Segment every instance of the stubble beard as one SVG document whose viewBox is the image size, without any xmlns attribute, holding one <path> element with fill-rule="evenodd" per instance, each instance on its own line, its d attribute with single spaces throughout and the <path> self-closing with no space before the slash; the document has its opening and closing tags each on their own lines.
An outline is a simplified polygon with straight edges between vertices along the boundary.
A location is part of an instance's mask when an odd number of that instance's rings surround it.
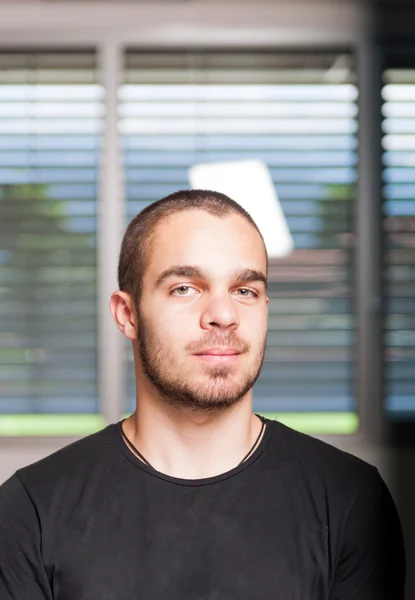
<svg viewBox="0 0 415 600">
<path fill-rule="evenodd" d="M 188 409 L 196 412 L 211 413 L 220 413 L 238 403 L 253 386 L 260 374 L 264 359 L 266 342 L 266 333 L 265 333 L 254 363 L 249 370 L 235 374 L 234 366 L 224 365 L 207 365 L 205 374 L 202 381 L 195 383 L 184 379 L 186 370 L 175 363 L 173 353 L 165 346 L 141 313 L 137 311 L 140 323 L 138 345 L 139 355 L 143 371 L 156 390 L 159 398 L 175 408 Z M 200 342 L 189 344 L 186 349 L 193 352 L 210 347 L 221 346 L 234 346 L 244 354 L 249 351 L 249 346 L 243 343 L 232 333 L 219 336 L 216 333 L 203 341 L 203 347 Z"/>
</svg>

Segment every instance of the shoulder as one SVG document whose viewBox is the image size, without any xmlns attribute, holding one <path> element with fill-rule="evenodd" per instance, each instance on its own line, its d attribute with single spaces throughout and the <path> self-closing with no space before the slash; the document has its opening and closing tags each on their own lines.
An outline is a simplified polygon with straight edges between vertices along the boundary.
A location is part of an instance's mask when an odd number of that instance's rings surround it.
<svg viewBox="0 0 415 600">
<path fill-rule="evenodd" d="M 66 484 L 84 480 L 94 467 L 100 465 L 105 461 L 105 457 L 113 454 L 115 438 L 115 429 L 117 425 L 112 424 L 102 430 L 71 443 L 42 459 L 16 471 L 16 475 L 30 496 L 34 498 Z"/>
<path fill-rule="evenodd" d="M 320 520 L 326 523 L 329 534 L 330 551 L 335 565 L 344 556 L 353 556 L 356 560 L 356 572 L 359 559 L 369 561 L 370 569 L 375 568 L 370 561 L 377 561 L 382 565 L 383 558 L 376 555 L 376 548 L 386 556 L 386 549 L 393 560 L 398 578 L 401 582 L 405 562 L 401 528 L 398 514 L 390 492 L 384 482 L 376 467 L 353 455 L 316 438 L 298 432 L 277 422 L 271 422 L 270 426 L 273 430 L 267 461 L 268 469 L 279 475 L 284 484 L 295 491 L 296 497 L 301 497 L 302 506 L 309 501 L 314 510 L 320 511 Z M 365 598 L 384 597 L 368 594 Z M 346 593 L 346 598 L 353 597 Z M 385 572 L 388 566 L 383 565 Z"/>
<path fill-rule="evenodd" d="M 313 482 L 327 489 L 333 489 L 337 491 L 349 491 L 352 495 L 364 486 L 371 485 L 377 487 L 381 478 L 376 468 L 365 461 L 324 441 L 294 430 L 280 423 L 274 421 L 269 423 L 273 430 L 270 460 L 278 461 L 282 455 L 294 472 L 302 476 L 305 480 Z"/>
</svg>

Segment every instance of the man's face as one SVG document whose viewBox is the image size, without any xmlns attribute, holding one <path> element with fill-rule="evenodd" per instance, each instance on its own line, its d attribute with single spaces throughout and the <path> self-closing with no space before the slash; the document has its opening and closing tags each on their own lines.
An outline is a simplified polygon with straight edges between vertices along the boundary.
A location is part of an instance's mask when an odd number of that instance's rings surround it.
<svg viewBox="0 0 415 600">
<path fill-rule="evenodd" d="M 140 304 L 137 308 L 138 324 L 138 348 L 142 370 L 162 398 L 172 405 L 205 412 L 219 411 L 228 408 L 243 398 L 249 392 L 258 376 L 262 365 L 266 341 L 268 300 L 265 287 L 266 258 L 262 241 L 254 227 L 237 213 L 219 218 L 201 210 L 190 210 L 173 214 L 162 221 L 156 229 L 149 263 L 144 274 Z"/>
</svg>

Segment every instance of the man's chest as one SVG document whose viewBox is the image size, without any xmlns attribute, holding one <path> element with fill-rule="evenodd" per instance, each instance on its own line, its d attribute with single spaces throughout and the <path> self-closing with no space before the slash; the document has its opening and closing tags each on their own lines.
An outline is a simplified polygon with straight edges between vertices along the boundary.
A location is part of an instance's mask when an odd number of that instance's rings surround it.
<svg viewBox="0 0 415 600">
<path fill-rule="evenodd" d="M 89 515 L 80 512 L 62 532 L 56 534 L 53 564 L 49 564 L 49 572 L 53 574 L 53 588 L 55 600 L 325 600 L 328 596 L 328 532 L 326 524 L 314 516 L 280 507 L 272 514 L 260 507 L 249 513 L 235 505 L 205 511 L 187 504 L 179 511 L 161 507 L 156 511 L 140 512 L 127 518 L 122 512 L 97 512 Z"/>
</svg>

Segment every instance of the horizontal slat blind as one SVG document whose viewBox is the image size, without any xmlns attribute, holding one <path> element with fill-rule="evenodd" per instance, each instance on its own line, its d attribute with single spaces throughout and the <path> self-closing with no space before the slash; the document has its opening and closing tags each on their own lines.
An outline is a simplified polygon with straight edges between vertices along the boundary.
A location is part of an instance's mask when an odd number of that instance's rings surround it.
<svg viewBox="0 0 415 600">
<path fill-rule="evenodd" d="M 383 104 L 383 167 L 384 191 L 383 218 L 385 238 L 385 264 L 386 308 L 385 353 L 386 361 L 386 406 L 391 418 L 415 418 L 415 68 L 391 68 L 384 71 Z"/>
<path fill-rule="evenodd" d="M 149 53 L 130 50 L 126 53 L 124 83 L 120 90 L 120 129 L 123 137 L 128 220 L 150 203 L 178 189 L 189 188 L 188 169 L 196 163 L 254 158 L 266 161 L 295 243 L 295 250 L 289 257 L 272 261 L 270 268 L 270 299 L 268 344 L 263 372 L 254 390 L 255 409 L 262 411 L 346 411 L 354 409 L 354 374 L 353 355 L 355 321 L 352 311 L 352 298 L 350 253 L 353 239 L 354 185 L 356 177 L 357 94 L 350 55 L 298 53 Z M 128 409 L 134 407 L 134 377 L 129 349 Z"/>
<path fill-rule="evenodd" d="M 102 114 L 102 89 L 97 83 L 95 57 L 93 51 L 65 52 L 13 52 L 0 54 L 0 413 L 80 413 L 97 411 L 96 284 L 96 207 L 97 163 Z"/>
</svg>

